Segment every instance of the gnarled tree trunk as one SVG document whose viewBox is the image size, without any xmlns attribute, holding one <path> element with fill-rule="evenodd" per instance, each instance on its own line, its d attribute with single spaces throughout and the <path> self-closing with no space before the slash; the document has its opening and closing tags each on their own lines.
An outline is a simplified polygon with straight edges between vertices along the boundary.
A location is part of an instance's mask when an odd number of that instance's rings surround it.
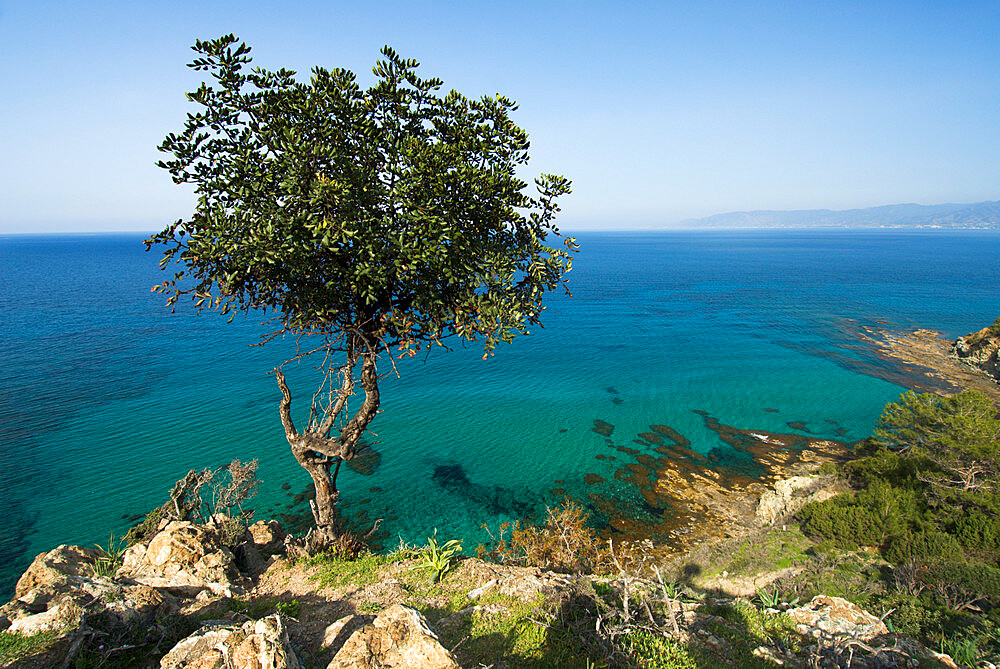
<svg viewBox="0 0 1000 669">
<path fill-rule="evenodd" d="M 310 504 L 316 526 L 311 543 L 317 547 L 328 546 L 340 532 L 337 519 L 336 506 L 338 495 L 336 480 L 342 463 L 353 458 L 357 452 L 357 446 L 367 427 L 377 414 L 380 403 L 376 365 L 377 355 L 369 350 L 360 356 L 349 355 L 348 363 L 342 368 L 342 383 L 337 397 L 324 412 L 323 420 L 310 425 L 301 433 L 296 429 L 291 416 L 291 395 L 281 369 L 276 369 L 275 373 L 282 396 L 279 410 L 287 441 L 296 460 L 309 474 L 315 487 L 315 498 Z M 348 399 L 355 392 L 353 372 L 359 356 L 361 363 L 360 383 L 365 395 L 362 405 L 339 430 L 339 435 L 331 438 L 330 434 Z"/>
</svg>

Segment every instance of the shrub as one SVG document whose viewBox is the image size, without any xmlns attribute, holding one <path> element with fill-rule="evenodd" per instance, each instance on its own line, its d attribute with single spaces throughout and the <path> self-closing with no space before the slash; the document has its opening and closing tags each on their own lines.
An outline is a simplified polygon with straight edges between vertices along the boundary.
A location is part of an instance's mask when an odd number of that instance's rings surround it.
<svg viewBox="0 0 1000 669">
<path fill-rule="evenodd" d="M 503 522 L 497 536 L 490 534 L 495 544 L 489 549 L 480 545 L 477 551 L 478 557 L 525 565 L 566 573 L 591 573 L 606 559 L 607 553 L 595 531 L 587 525 L 588 516 L 582 506 L 567 498 L 555 508 L 547 508 L 546 522 L 539 527 L 520 520 L 513 524 Z M 509 530 L 510 538 L 505 537 Z M 489 533 L 489 527 L 483 526 Z"/>
</svg>

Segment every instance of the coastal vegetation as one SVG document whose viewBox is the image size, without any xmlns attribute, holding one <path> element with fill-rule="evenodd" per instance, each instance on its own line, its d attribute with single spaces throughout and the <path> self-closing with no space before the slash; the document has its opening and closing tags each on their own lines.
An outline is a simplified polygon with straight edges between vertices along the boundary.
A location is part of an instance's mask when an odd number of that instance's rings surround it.
<svg viewBox="0 0 1000 669">
<path fill-rule="evenodd" d="M 263 314 L 273 328 L 264 341 L 290 336 L 296 340 L 296 354 L 274 370 L 281 394 L 280 417 L 292 454 L 312 478 L 315 530 L 306 542 L 310 551 L 329 549 L 344 531 L 337 514 L 337 477 L 342 464 L 356 458 L 366 447 L 361 440 L 381 405 L 379 384 L 392 360 L 443 347 L 449 338 L 482 343 L 485 355 L 540 323 L 543 295 L 564 285 L 576 241 L 547 246 L 549 236 L 560 236 L 554 224 L 558 198 L 570 192 L 568 179 L 546 173 L 535 179 L 536 195 L 515 172 L 529 161 L 527 133 L 510 120 L 516 103 L 500 95 L 471 99 L 453 90 L 441 95 L 442 80 L 417 76 L 418 63 L 385 47 L 373 70 L 377 83 L 363 90 L 350 70 L 314 68 L 309 82 L 298 82 L 290 70 L 249 69 L 251 48 L 229 35 L 195 43 L 192 67 L 213 79 L 187 95 L 199 110 L 188 115 L 183 131 L 169 134 L 158 148 L 171 156 L 158 164 L 178 183 L 192 186 L 199 200 L 194 213 L 145 241 L 163 249 L 161 267 L 180 264 L 174 276 L 155 287 L 173 307 L 181 296 L 190 295 L 196 309 Z M 307 357 L 317 361 L 321 379 L 304 426 L 293 421 L 290 391 L 281 367 Z M 350 411 L 359 383 L 365 399 Z"/>
</svg>

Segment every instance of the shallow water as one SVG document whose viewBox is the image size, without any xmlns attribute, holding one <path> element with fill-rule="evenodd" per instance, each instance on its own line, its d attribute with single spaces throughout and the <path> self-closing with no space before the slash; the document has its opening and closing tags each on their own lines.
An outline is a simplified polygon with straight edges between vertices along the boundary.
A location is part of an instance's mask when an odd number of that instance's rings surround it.
<svg viewBox="0 0 1000 669">
<path fill-rule="evenodd" d="M 770 231 L 583 234 L 571 279 L 572 297 L 552 296 L 541 329 L 504 347 L 487 362 L 474 347 L 408 360 L 382 385 L 383 412 L 372 425 L 382 461 L 367 477 L 345 469 L 340 478 L 345 512 L 358 520 L 384 518 L 384 545 L 421 541 L 437 527 L 441 536 L 481 540 L 481 524 L 508 521 L 557 501 L 553 487 L 583 498 L 587 472 L 611 480 L 616 464 L 594 458 L 607 450 L 594 420 L 610 423 L 615 439 L 625 444 L 656 423 L 679 430 L 701 452 L 725 447 L 694 410 L 706 411 L 728 425 L 782 432 L 806 429 L 819 436 L 867 436 L 884 403 L 897 397 L 907 380 L 894 369 L 856 349 L 855 329 L 882 321 L 889 328 L 934 327 L 953 337 L 985 326 L 1000 313 L 1000 232 L 867 231 Z M 143 252 L 140 235 L 0 236 L 0 357 L 0 555 L 0 590 L 7 591 L 34 555 L 59 543 L 94 543 L 129 527 L 127 518 L 157 505 L 186 470 L 258 457 L 263 484 L 256 505 L 265 516 L 283 512 L 310 480 L 289 455 L 276 411 L 278 392 L 268 372 L 291 348 L 291 342 L 249 347 L 265 329 L 249 318 L 226 324 L 223 317 L 193 314 L 186 306 L 173 315 L 148 288 L 162 280 L 154 254 Z M 311 393 L 312 369 L 305 363 L 288 372 L 300 421 Z M 605 494 L 630 495 L 609 485 Z"/>
</svg>

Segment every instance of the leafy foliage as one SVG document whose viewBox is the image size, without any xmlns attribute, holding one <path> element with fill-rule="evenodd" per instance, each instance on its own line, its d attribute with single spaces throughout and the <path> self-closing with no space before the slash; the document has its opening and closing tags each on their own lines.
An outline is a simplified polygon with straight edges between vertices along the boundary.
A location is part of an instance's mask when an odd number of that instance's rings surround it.
<svg viewBox="0 0 1000 669">
<path fill-rule="evenodd" d="M 992 658 L 1000 649 L 992 631 L 1000 618 L 1000 444 L 1000 424 L 996 409 L 984 395 L 969 391 L 950 397 L 908 393 L 886 407 L 878 423 L 875 439 L 858 450 L 863 457 L 846 465 L 847 475 L 860 490 L 806 506 L 800 514 L 804 533 L 851 552 L 860 547 L 876 547 L 879 556 L 894 566 L 886 577 L 866 576 L 870 586 L 862 603 L 874 609 L 893 611 L 888 620 L 895 631 L 920 638 L 930 645 L 946 647 L 965 658 Z"/>
<path fill-rule="evenodd" d="M 414 570 L 419 569 L 429 571 L 431 575 L 431 582 L 436 583 L 442 579 L 452 567 L 455 556 L 461 553 L 462 549 L 461 541 L 453 539 L 439 545 L 437 538 L 437 531 L 435 527 L 433 535 L 427 539 L 427 546 L 419 555 L 418 562 L 410 568 Z"/>
<path fill-rule="evenodd" d="M 169 134 L 159 148 L 173 157 L 159 163 L 178 182 L 192 185 L 199 199 L 194 213 L 146 241 L 166 246 L 162 265 L 177 259 L 185 268 L 157 287 L 173 305 L 181 294 L 191 294 L 197 307 L 229 312 L 260 309 L 277 317 L 283 331 L 338 337 L 357 330 L 408 355 L 451 334 L 470 340 L 482 336 L 487 351 L 539 322 L 542 294 L 560 285 L 576 243 L 568 238 L 563 249 L 546 247 L 560 196 L 570 191 L 566 178 L 544 174 L 536 180 L 538 195 L 530 198 L 515 169 L 528 162 L 529 137 L 508 117 L 517 105 L 501 95 L 472 100 L 455 91 L 440 95 L 442 80 L 419 78 L 416 60 L 404 59 L 386 46 L 374 69 L 378 83 L 364 91 L 351 71 L 315 67 L 308 82 L 297 81 L 292 70 L 248 69 L 251 48 L 230 35 L 211 41 L 197 41 L 193 49 L 200 55 L 189 65 L 216 80 L 187 95 L 201 109 L 189 115 L 183 131 Z"/>
<path fill-rule="evenodd" d="M 936 493 L 951 497 L 983 488 L 995 489 L 1000 471 L 998 459 L 1000 452 L 1000 418 L 995 407 L 987 396 L 976 391 L 966 391 L 950 397 L 944 397 L 931 393 L 904 393 L 899 402 L 887 404 L 879 420 L 875 433 L 877 441 L 888 448 L 912 450 L 915 456 L 926 458 L 934 467 L 921 472 Z"/>
</svg>

